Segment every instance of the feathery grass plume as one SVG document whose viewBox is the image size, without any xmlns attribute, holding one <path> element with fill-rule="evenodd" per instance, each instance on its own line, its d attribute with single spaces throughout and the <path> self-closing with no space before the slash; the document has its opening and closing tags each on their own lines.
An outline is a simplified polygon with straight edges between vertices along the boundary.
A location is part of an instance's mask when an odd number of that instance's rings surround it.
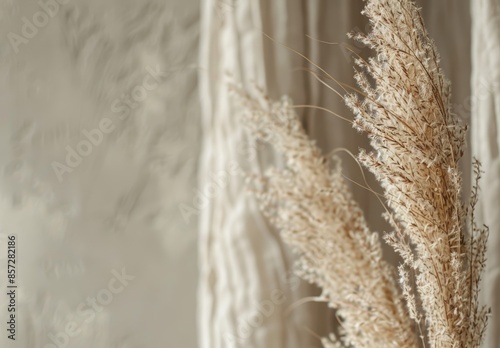
<svg viewBox="0 0 500 348">
<path fill-rule="evenodd" d="M 459 347 L 479 347 L 486 324 L 486 309 L 479 306 L 478 299 L 480 276 L 484 267 L 487 229 L 477 227 L 474 220 L 474 209 L 477 198 L 477 180 L 473 190 L 470 208 L 463 207 L 460 199 L 461 179 L 458 162 L 463 153 L 466 127 L 461 126 L 450 108 L 450 85 L 443 75 L 434 43 L 429 37 L 418 9 L 412 0 L 368 0 L 363 13 L 369 18 L 372 29 L 370 33 L 352 36 L 374 50 L 377 56 L 367 61 L 358 58 L 355 63 L 361 68 L 355 76 L 361 90 L 345 97 L 346 103 L 356 114 L 355 128 L 369 134 L 375 153 L 360 152 L 359 160 L 375 174 L 385 190 L 385 197 L 393 213 L 387 216 L 396 231 L 385 238 L 403 256 L 404 266 L 400 268 L 404 295 L 411 306 L 415 306 L 415 295 L 422 304 L 429 345 L 436 348 Z M 416 293 L 408 279 L 409 268 L 416 273 Z M 415 309 L 409 308 L 414 320 L 421 320 Z M 479 164 L 475 163 L 476 176 L 479 180 Z"/>
<path fill-rule="evenodd" d="M 330 165 L 317 146 L 307 136 L 288 98 L 283 98 L 279 101 L 271 101 L 260 91 L 260 96 L 254 98 L 240 91 L 235 90 L 246 111 L 244 120 L 253 135 L 262 140 L 269 142 L 274 148 L 285 156 L 286 168 L 282 170 L 272 169 L 256 180 L 256 194 L 262 210 L 281 231 L 284 239 L 300 255 L 298 272 L 301 277 L 320 286 L 322 290 L 322 298 L 335 308 L 341 321 L 341 336 L 338 340 L 332 336 L 331 340 L 325 338 L 323 342 L 329 346 L 378 347 L 417 347 L 411 322 L 393 276 L 392 268 L 382 259 L 381 243 L 378 234 L 369 231 L 362 212 L 354 200 L 341 172 L 339 159 L 335 159 L 334 169 L 330 171 Z"/>
</svg>

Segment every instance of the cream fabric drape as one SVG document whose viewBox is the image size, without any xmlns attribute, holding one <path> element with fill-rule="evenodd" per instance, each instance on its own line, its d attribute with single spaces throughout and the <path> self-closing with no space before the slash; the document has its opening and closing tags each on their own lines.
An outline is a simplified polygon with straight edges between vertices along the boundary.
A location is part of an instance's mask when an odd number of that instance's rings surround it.
<svg viewBox="0 0 500 348">
<path fill-rule="evenodd" d="M 468 107 L 472 109 L 472 153 L 481 161 L 484 174 L 480 184 L 481 190 L 479 198 L 480 215 L 479 222 L 489 226 L 490 232 L 488 247 L 486 272 L 484 276 L 482 299 L 484 304 L 491 307 L 492 311 L 487 331 L 484 348 L 497 348 L 500 343 L 500 217 L 499 209 L 500 203 L 500 70 L 500 0 L 477 0 L 471 2 L 472 12 L 472 97 L 467 102 Z"/>
<path fill-rule="evenodd" d="M 261 29 L 278 40 L 290 45 L 302 44 L 291 32 L 303 32 L 304 22 L 301 1 L 207 1 L 202 4 L 200 79 L 200 86 L 204 139 L 198 191 L 200 195 L 200 234 L 199 347 L 311 347 L 316 340 L 306 327 L 316 330 L 320 325 L 310 313 L 313 307 L 304 305 L 288 314 L 287 309 L 291 304 L 307 295 L 306 287 L 298 282 L 291 272 L 292 260 L 290 253 L 282 244 L 278 235 L 261 215 L 255 201 L 245 190 L 242 171 L 260 172 L 268 163 L 280 163 L 278 158 L 249 141 L 238 117 L 238 106 L 234 104 L 228 91 L 228 73 L 232 80 L 249 88 L 254 83 L 263 87 L 273 96 L 291 92 L 300 96 L 304 90 L 304 79 L 290 71 L 300 61 L 267 41 L 262 34 Z"/>
<path fill-rule="evenodd" d="M 338 97 L 305 69 L 316 70 L 314 66 L 280 44 L 284 44 L 304 54 L 342 82 L 354 85 L 350 51 L 337 44 L 325 44 L 317 40 L 334 43 L 347 42 L 346 33 L 350 31 L 367 31 L 366 21 L 361 15 L 363 1 L 289 0 L 266 1 L 228 0 L 209 0 L 202 3 L 200 70 L 200 86 L 204 140 L 198 193 L 205 192 L 205 203 L 200 211 L 200 274 L 198 323 L 200 348 L 236 347 L 280 347 L 285 348 L 321 347 L 320 341 L 304 329 L 305 325 L 319 336 L 331 330 L 334 322 L 321 305 L 303 304 L 287 315 L 286 309 L 291 303 L 314 293 L 307 287 L 290 286 L 284 279 L 291 274 L 293 258 L 282 244 L 277 233 L 260 214 L 252 197 L 245 192 L 244 181 L 239 175 L 227 175 L 227 184 L 217 176 L 236 162 L 238 168 L 254 173 L 260 173 L 271 165 L 282 165 L 281 160 L 266 147 L 249 141 L 238 117 L 240 110 L 227 91 L 228 79 L 251 90 L 253 82 L 263 88 L 275 99 L 286 93 L 298 104 L 309 104 L 322 106 L 352 118 Z M 428 1 L 421 1 L 424 17 L 442 55 L 444 67 L 454 86 L 454 103 L 460 105 L 469 92 L 468 85 L 470 68 L 469 53 L 469 9 L 467 0 Z M 353 131 L 350 124 L 317 110 L 303 109 L 298 112 L 308 132 L 326 153 L 338 147 L 346 148 L 356 155 L 359 147 L 369 148 L 366 137 Z M 382 231 L 388 228 L 380 217 L 382 209 L 374 196 L 352 184 L 355 197 L 360 203 L 373 229 Z M 274 289 L 285 291 L 284 304 L 275 307 L 272 313 L 259 320 L 259 303 L 269 301 Z M 359 182 L 363 182 L 359 167 L 348 154 L 342 151 L 344 174 Z M 349 41 L 354 52 L 366 56 L 368 50 Z M 276 43 L 262 36 L 262 31 L 272 37 Z M 328 81 L 334 88 L 339 89 L 332 81 Z M 460 116 L 468 119 L 467 111 Z M 396 260 L 390 251 L 387 256 Z M 376 185 L 369 176 L 370 185 Z"/>
</svg>

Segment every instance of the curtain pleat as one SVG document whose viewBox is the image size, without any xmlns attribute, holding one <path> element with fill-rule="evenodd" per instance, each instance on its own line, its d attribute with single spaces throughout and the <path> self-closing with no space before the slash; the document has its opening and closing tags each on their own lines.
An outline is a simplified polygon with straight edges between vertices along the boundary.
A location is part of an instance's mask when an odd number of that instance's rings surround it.
<svg viewBox="0 0 500 348">
<path fill-rule="evenodd" d="M 488 245 L 486 271 L 484 277 L 481 299 L 484 304 L 491 307 L 492 312 L 489 320 L 484 347 L 489 348 L 498 347 L 500 340 L 500 286 L 500 218 L 499 210 L 500 196 L 500 104 L 500 1 L 494 0 L 477 0 L 471 2 L 472 15 L 472 97 L 467 103 L 472 109 L 472 153 L 480 160 L 484 174 L 480 183 L 481 191 L 479 197 L 479 203 L 480 213 L 478 217 L 478 222 L 488 225 L 490 230 Z"/>
</svg>

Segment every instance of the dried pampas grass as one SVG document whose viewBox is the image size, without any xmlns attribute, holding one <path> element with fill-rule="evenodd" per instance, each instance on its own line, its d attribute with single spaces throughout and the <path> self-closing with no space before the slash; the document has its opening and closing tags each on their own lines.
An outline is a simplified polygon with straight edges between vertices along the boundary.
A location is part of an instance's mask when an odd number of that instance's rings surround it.
<svg viewBox="0 0 500 348">
<path fill-rule="evenodd" d="M 332 171 L 329 164 L 313 141 L 309 140 L 296 115 L 289 99 L 285 98 L 277 102 L 272 101 L 261 94 L 255 98 L 239 93 L 240 98 L 246 110 L 246 124 L 255 136 L 270 143 L 285 156 L 287 168 L 281 171 L 273 169 L 257 181 L 256 195 L 261 205 L 262 210 L 283 233 L 283 239 L 301 255 L 298 273 L 305 279 L 322 287 L 322 298 L 336 309 L 343 326 L 341 342 L 332 337 L 331 345 L 335 341 L 349 346 L 362 347 L 374 345 L 381 347 L 416 347 L 415 339 L 411 322 L 395 283 L 391 267 L 383 260 L 379 236 L 368 229 L 362 211 L 354 200 L 342 175 L 339 160 L 334 158 L 335 164 Z"/>
<path fill-rule="evenodd" d="M 403 264 L 399 267 L 400 289 L 396 286 L 391 269 L 383 260 L 378 236 L 370 231 L 342 176 L 338 159 L 330 172 L 328 162 L 304 132 L 288 99 L 274 102 L 261 95 L 255 99 L 242 92 L 237 93 L 246 111 L 246 123 L 255 136 L 270 143 L 285 156 L 287 168 L 283 170 L 271 170 L 258 180 L 257 196 L 264 212 L 283 233 L 283 238 L 301 254 L 299 272 L 302 277 L 322 287 L 324 299 L 337 310 L 342 325 L 341 336 L 323 340 L 326 347 L 417 347 L 417 334 L 411 330 L 418 325 L 423 345 L 438 348 L 480 347 L 487 320 L 487 309 L 479 306 L 478 297 L 481 276 L 485 263 L 487 228 L 477 226 L 474 217 L 480 173 L 479 162 L 473 163 L 476 176 L 469 206 L 462 205 L 459 160 L 463 153 L 466 129 L 451 111 L 450 86 L 439 65 L 439 57 L 413 1 L 369 0 L 363 13 L 369 18 L 372 29 L 368 35 L 358 34 L 353 37 L 376 51 L 375 57 L 367 61 L 358 57 L 355 77 L 360 89 L 343 97 L 355 114 L 354 128 L 369 135 L 374 152 L 361 151 L 358 157 L 360 162 L 373 172 L 382 185 L 388 210 L 385 216 L 395 230 L 384 238 L 402 256 Z"/>
<path fill-rule="evenodd" d="M 377 56 L 367 61 L 357 58 L 356 63 L 362 69 L 354 75 L 362 91 L 345 97 L 346 103 L 356 114 L 355 127 L 369 135 L 374 153 L 361 152 L 358 159 L 376 175 L 385 190 L 386 201 L 394 213 L 387 216 L 395 230 L 385 238 L 402 257 L 405 263 L 400 270 L 404 291 L 412 318 L 417 321 L 425 320 L 430 347 L 479 347 L 486 323 L 486 308 L 479 308 L 478 299 L 480 276 L 484 267 L 487 229 L 475 226 L 474 213 L 477 191 L 476 183 L 469 208 L 463 207 L 460 196 L 461 186 L 459 160 L 463 153 L 465 134 L 465 127 L 459 124 L 456 116 L 452 113 L 450 99 L 450 86 L 439 65 L 439 58 L 434 44 L 429 37 L 414 1 L 370 0 L 363 13 L 370 19 L 372 30 L 368 35 L 357 34 L 355 38 L 373 49 Z M 408 269 L 416 273 L 416 287 L 412 286 L 408 278 Z M 415 299 L 418 294 L 424 312 L 419 315 Z M 476 176 L 479 176 L 479 164 L 475 163 Z"/>
</svg>

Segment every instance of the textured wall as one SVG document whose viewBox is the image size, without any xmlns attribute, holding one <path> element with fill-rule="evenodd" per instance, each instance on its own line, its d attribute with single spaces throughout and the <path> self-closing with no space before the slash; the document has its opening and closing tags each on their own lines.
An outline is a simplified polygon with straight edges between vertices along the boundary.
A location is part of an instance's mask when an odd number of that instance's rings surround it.
<svg viewBox="0 0 500 348">
<path fill-rule="evenodd" d="M 187 224 L 179 213 L 179 204 L 191 196 L 190 189 L 195 186 L 199 134 L 197 85 L 198 1 L 71 1 L 55 6 L 56 2 L 44 1 L 45 11 L 37 1 L 6 1 L 2 2 L 0 154 L 0 228 L 2 251 L 6 236 L 15 232 L 18 237 L 18 347 L 52 347 L 51 342 L 67 343 L 67 347 L 119 348 L 132 347 L 195 347 L 196 235 L 196 219 Z M 2 333 L 0 347 L 10 347 Z M 68 336 L 67 326 L 74 323 L 70 330 L 74 337 Z M 5 280 L 3 263 L 1 281 Z"/>
</svg>

